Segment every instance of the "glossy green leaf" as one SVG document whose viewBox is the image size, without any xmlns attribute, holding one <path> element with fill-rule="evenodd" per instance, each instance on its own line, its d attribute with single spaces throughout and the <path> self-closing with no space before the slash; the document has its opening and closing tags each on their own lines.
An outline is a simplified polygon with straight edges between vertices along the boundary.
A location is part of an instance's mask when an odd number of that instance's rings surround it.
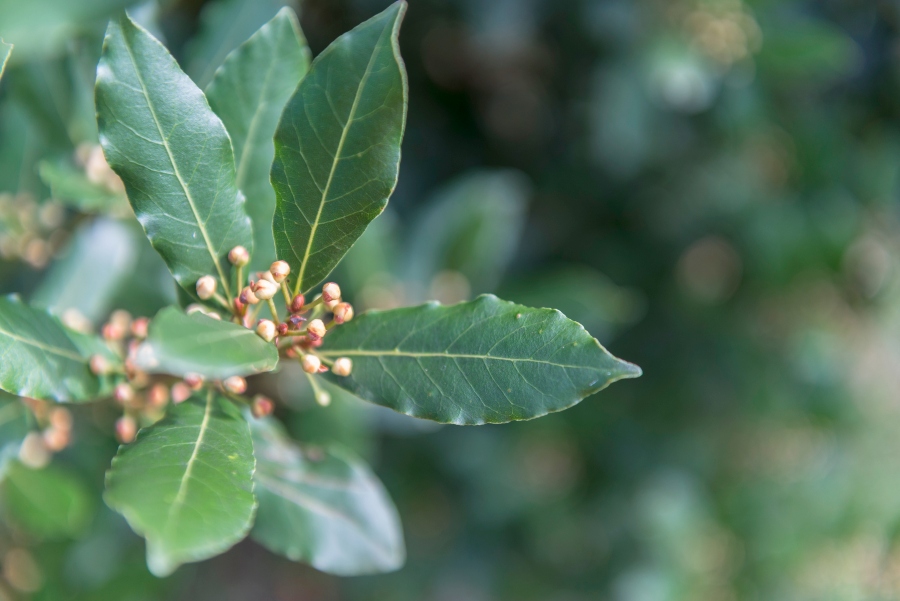
<svg viewBox="0 0 900 601">
<path fill-rule="evenodd" d="M 251 269 L 266 270 L 275 258 L 272 224 L 275 208 L 275 193 L 270 182 L 270 173 L 275 152 L 273 138 L 284 106 L 309 68 L 310 54 L 295 14 L 290 8 L 283 8 L 274 18 L 228 56 L 206 91 L 210 105 L 222 120 L 232 139 L 235 153 L 237 185 L 247 198 L 247 210 L 253 223 L 254 245 Z"/>
<path fill-rule="evenodd" d="M 6 65 L 13 48 L 13 44 L 8 44 L 0 40 L 0 79 L 2 79 L 3 74 L 5 70 Z"/>
<path fill-rule="evenodd" d="M 12 394 L 45 400 L 66 401 L 89 401 L 108 395 L 112 386 L 112 378 L 95 376 L 89 369 L 90 355 L 102 354 L 115 363 L 118 359 L 99 338 L 77 333 L 67 329 L 54 317 L 42 310 L 34 309 L 12 295 L 0 299 L 0 388 Z"/>
<path fill-rule="evenodd" d="M 345 356 L 353 359 L 353 372 L 348 378 L 329 374 L 330 380 L 360 397 L 409 415 L 445 423 L 468 425 L 530 419 L 570 407 L 619 379 L 637 377 L 641 372 L 638 367 L 613 357 L 579 325 L 555 310 L 527 308 L 485 294 L 474 301 L 448 306 L 433 303 L 411 308 L 368 312 L 328 333 L 320 353 L 330 359 Z"/>
<path fill-rule="evenodd" d="M 188 315 L 173 306 L 160 312 L 151 322 L 148 338 L 138 349 L 135 361 L 140 368 L 150 373 L 164 373 L 181 376 L 191 373 L 197 373 L 212 379 L 221 379 L 236 375 L 243 376 L 273 370 L 278 363 L 278 351 L 274 344 L 265 341 L 252 330 L 231 322 L 215 320 L 199 312 Z"/>
<path fill-rule="evenodd" d="M 64 470 L 52 465 L 39 469 L 28 468 L 18 461 L 11 461 L 2 486 L 2 500 L 4 508 L 13 522 L 34 536 L 44 539 L 76 537 L 88 527 L 94 508 L 90 493 L 84 483 L 70 470 Z"/>
<path fill-rule="evenodd" d="M 477 293 L 489 292 L 495 289 L 514 255 L 524 228 L 530 184 L 522 173 L 512 170 L 474 171 L 458 178 L 438 192 L 413 225 L 409 251 L 407 277 L 413 289 L 419 289 L 418 300 L 438 297 L 426 294 L 430 287 L 437 288 L 434 277 L 442 272 L 452 271 L 464 277 L 469 291 Z M 440 300 L 451 303 L 472 297 L 464 293 L 456 298 Z"/>
<path fill-rule="evenodd" d="M 286 107 L 275 138 L 275 158 L 271 176 L 277 200 L 274 222 L 274 236 L 278 256 L 292 266 L 291 280 L 296 290 L 307 292 L 330 273 L 371 221 L 382 212 L 396 184 L 406 115 L 407 95 L 406 74 L 399 53 L 397 36 L 406 5 L 402 0 L 339 38 L 315 59 L 309 72 Z"/>
<path fill-rule="evenodd" d="M 116 193 L 101 185 L 90 182 L 84 172 L 68 164 L 43 161 L 39 165 L 40 177 L 50 189 L 54 199 L 85 213 L 105 213 L 130 214 L 125 195 Z"/>
<path fill-rule="evenodd" d="M 28 410 L 19 398 L 0 390 L 0 479 L 4 476 L 11 460 L 17 457 L 22 442 L 29 431 L 30 416 Z"/>
<path fill-rule="evenodd" d="M 344 576 L 376 573 L 397 570 L 404 563 L 405 551 L 399 516 L 384 487 L 367 466 L 349 452 L 340 448 L 300 447 L 288 439 L 280 425 L 273 420 L 250 420 L 258 469 L 254 476 L 259 507 L 251 536 L 268 549 L 296 561 L 306 562 L 323 571 Z"/>
<path fill-rule="evenodd" d="M 134 530 L 147 539 L 147 565 L 156 576 L 167 576 L 183 563 L 203 560 L 223 552 L 245 537 L 251 526 L 256 504 L 252 490 L 254 465 L 253 445 L 248 425 L 231 403 L 215 396 L 211 391 L 171 407 L 163 420 L 140 431 L 135 443 L 121 446 L 107 474 L 105 500 L 110 507 L 123 515 Z"/>
<path fill-rule="evenodd" d="M 187 72 L 201 88 L 206 88 L 213 78 L 216 71 L 231 52 L 243 43 L 261 27 L 275 16 L 280 8 L 293 2 L 286 0 L 217 0 L 206 4 L 200 16 L 200 30 L 188 46 L 188 55 Z"/>
<path fill-rule="evenodd" d="M 97 74 L 96 99 L 100 138 L 109 163 L 124 181 L 132 207 L 153 245 L 166 262 L 179 284 L 193 294 L 196 280 L 207 274 L 217 276 L 226 295 L 230 296 L 227 254 L 237 244 L 252 250 L 252 228 L 235 181 L 234 157 L 230 140 L 222 123 L 210 108 L 203 93 L 180 69 L 174 59 L 158 41 L 123 14 L 109 25 Z"/>
</svg>

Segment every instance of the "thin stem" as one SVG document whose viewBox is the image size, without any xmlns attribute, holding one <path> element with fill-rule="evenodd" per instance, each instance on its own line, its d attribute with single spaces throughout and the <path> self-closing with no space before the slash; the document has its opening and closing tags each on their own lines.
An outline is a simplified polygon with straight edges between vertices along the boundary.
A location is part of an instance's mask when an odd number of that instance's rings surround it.
<svg viewBox="0 0 900 601">
<path fill-rule="evenodd" d="M 212 299 L 214 300 L 230 312 L 233 313 L 234 309 L 232 301 L 227 300 L 217 293 L 213 293 Z"/>
<path fill-rule="evenodd" d="M 237 285 L 236 294 L 239 296 L 244 287 L 243 278 L 243 265 L 237 265 L 236 270 L 236 279 Z"/>
<path fill-rule="evenodd" d="M 278 314 L 277 308 L 274 303 L 272 299 L 268 299 L 267 302 L 269 307 L 272 314 L 273 320 L 277 326 L 281 324 Z"/>
<path fill-rule="evenodd" d="M 290 309 L 292 302 L 292 298 L 286 280 L 281 281 L 281 289 L 282 289 L 288 310 L 290 313 Z"/>
</svg>

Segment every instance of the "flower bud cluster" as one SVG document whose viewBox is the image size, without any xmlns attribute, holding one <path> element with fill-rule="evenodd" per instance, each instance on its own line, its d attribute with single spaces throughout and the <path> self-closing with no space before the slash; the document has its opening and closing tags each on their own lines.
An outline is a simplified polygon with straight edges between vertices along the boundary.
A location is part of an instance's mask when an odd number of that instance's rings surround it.
<svg viewBox="0 0 900 601">
<path fill-rule="evenodd" d="M 3 193 L 0 197 L 0 258 L 7 260 L 20 260 L 37 269 L 44 268 L 54 254 L 58 252 L 67 238 L 65 231 L 61 227 L 65 219 L 65 208 L 55 200 L 48 200 L 40 203 L 29 193 L 14 195 Z"/>
<path fill-rule="evenodd" d="M 24 439 L 19 448 L 19 459 L 27 466 L 36 469 L 44 467 L 50 460 L 53 454 L 61 451 L 68 447 L 72 439 L 73 417 L 69 409 L 38 400 L 23 397 L 22 401 L 29 407 L 40 429 L 29 432 Z"/>
</svg>

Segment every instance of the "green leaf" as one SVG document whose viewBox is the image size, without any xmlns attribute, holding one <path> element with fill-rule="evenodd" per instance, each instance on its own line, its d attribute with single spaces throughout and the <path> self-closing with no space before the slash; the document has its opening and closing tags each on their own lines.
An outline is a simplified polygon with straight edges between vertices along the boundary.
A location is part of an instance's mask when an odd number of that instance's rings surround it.
<svg viewBox="0 0 900 601">
<path fill-rule="evenodd" d="M 20 445 L 29 431 L 29 412 L 20 399 L 0 390 L 0 478 L 4 477 L 11 460 L 18 456 Z"/>
<path fill-rule="evenodd" d="M 471 291 L 478 293 L 494 291 L 514 255 L 524 227 L 530 184 L 522 173 L 512 170 L 495 170 L 469 173 L 456 179 L 438 192 L 415 223 L 408 253 L 408 278 L 411 284 L 427 288 L 433 282 L 432 278 L 443 271 L 453 271 L 465 277 Z M 470 298 L 469 294 L 462 294 L 449 302 Z"/>
<path fill-rule="evenodd" d="M 228 56 L 207 90 L 210 105 L 222 120 L 232 139 L 235 153 L 237 185 L 247 198 L 247 209 L 253 223 L 255 245 L 250 269 L 265 270 L 275 259 L 275 249 L 271 226 L 275 209 L 275 193 L 270 182 L 270 173 L 275 153 L 273 139 L 284 106 L 309 68 L 310 53 L 293 10 L 286 7 L 242 45 Z"/>
<path fill-rule="evenodd" d="M 171 574 L 180 564 L 206 559 L 223 552 L 245 537 L 251 526 L 256 504 L 252 489 L 255 463 L 249 427 L 232 404 L 208 391 L 205 400 L 196 396 L 180 404 L 172 406 L 163 420 L 140 431 L 135 443 L 120 448 L 107 475 L 104 499 L 109 506 L 123 515 L 133 529 L 147 539 L 147 562 L 151 572 L 160 577 Z"/>
<path fill-rule="evenodd" d="M 164 259 L 180 285 L 193 295 L 196 281 L 206 274 L 217 276 L 226 296 L 231 296 L 227 253 L 238 244 L 252 251 L 252 228 L 235 181 L 234 157 L 230 140 L 222 123 L 210 108 L 203 93 L 180 69 L 174 59 L 158 41 L 123 14 L 109 25 L 97 74 L 96 99 L 100 138 L 109 163 L 124 181 L 132 207 L 154 247 Z"/>
<path fill-rule="evenodd" d="M 2 79 L 3 74 L 5 70 L 6 65 L 13 48 L 13 44 L 8 44 L 4 42 L 0 38 L 0 79 Z"/>
<path fill-rule="evenodd" d="M 288 439 L 281 426 L 275 420 L 250 420 L 258 469 L 254 476 L 259 504 L 256 521 L 251 536 L 262 545 L 295 561 L 303 561 L 323 571 L 344 576 L 378 573 L 396 570 L 404 563 L 405 551 L 399 516 L 384 487 L 367 466 L 348 451 L 338 448 L 300 447 Z"/>
<path fill-rule="evenodd" d="M 613 357 L 577 323 L 569 320 L 557 310 L 527 308 L 485 294 L 474 301 L 448 306 L 431 303 L 417 307 L 368 312 L 328 333 L 319 354 L 332 359 L 345 355 L 354 361 L 350 377 L 328 376 L 330 380 L 360 397 L 409 415 L 445 423 L 468 425 L 530 419 L 570 407 L 619 379 L 638 377 L 641 372 L 638 367 Z"/>
<path fill-rule="evenodd" d="M 108 395 L 113 385 L 112 378 L 95 376 L 89 369 L 90 355 L 103 354 L 110 362 L 119 363 L 118 358 L 98 338 L 68 330 L 54 317 L 44 311 L 29 307 L 14 296 L 0 298 L 0 348 L 3 352 L 0 361 L 0 388 L 12 394 L 45 400 L 68 401 L 89 401 Z"/>
<path fill-rule="evenodd" d="M 47 161 L 40 161 L 39 166 L 40 177 L 50 189 L 54 198 L 84 213 L 108 213 L 113 212 L 120 214 L 130 213 L 127 207 L 127 200 L 125 196 L 112 191 L 102 185 L 91 182 L 83 171 L 65 163 L 55 163 Z"/>
<path fill-rule="evenodd" d="M 212 80 L 216 71 L 230 53 L 276 15 L 279 9 L 290 2 L 283 0 L 220 0 L 207 3 L 200 16 L 200 30 L 188 47 L 188 62 L 187 71 L 201 88 L 205 88 Z"/>
<path fill-rule="evenodd" d="M 74 538 L 83 533 L 89 524 L 94 509 L 90 493 L 82 481 L 69 470 L 64 470 L 51 465 L 40 469 L 31 469 L 16 461 L 11 461 L 2 488 L 3 504 L 13 522 L 40 539 Z"/>
<path fill-rule="evenodd" d="M 400 158 L 400 147 L 405 125 L 407 101 L 406 76 L 396 40 L 406 3 L 401 1 L 342 36 L 318 56 L 284 111 L 275 139 L 275 158 L 271 177 L 277 200 L 273 229 L 278 257 L 291 265 L 295 291 L 307 292 L 329 274 L 373 219 L 382 212 L 396 184 Z"/>
<path fill-rule="evenodd" d="M 165 373 L 182 377 L 189 373 L 197 373 L 212 379 L 221 379 L 237 375 L 243 376 L 273 370 L 278 363 L 278 351 L 275 345 L 262 339 L 252 330 L 237 324 L 213 319 L 199 312 L 187 315 L 177 308 L 171 306 L 161 311 L 151 322 L 148 338 L 138 349 L 134 362 L 142 369 L 150 373 Z"/>
</svg>

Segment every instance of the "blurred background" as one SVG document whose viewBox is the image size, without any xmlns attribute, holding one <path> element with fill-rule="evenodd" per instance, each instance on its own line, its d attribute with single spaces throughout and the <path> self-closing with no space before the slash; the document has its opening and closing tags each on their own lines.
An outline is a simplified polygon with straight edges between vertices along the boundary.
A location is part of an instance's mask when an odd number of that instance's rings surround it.
<svg viewBox="0 0 900 601">
<path fill-rule="evenodd" d="M 884 600 L 900 598 L 900 219 L 897 206 L 900 141 L 900 4 L 874 0 L 412 0 L 400 39 L 410 81 L 410 108 L 399 185 L 388 207 L 334 275 L 355 305 L 386 308 L 436 298 L 448 303 L 489 291 L 523 304 L 556 307 L 583 325 L 615 354 L 643 366 L 643 378 L 621 383 L 567 411 L 530 422 L 474 428 L 442 427 L 381 411 L 340 395 L 328 409 L 315 406 L 301 379 L 287 372 L 267 384 L 296 410 L 282 414 L 300 441 L 343 441 L 365 457 L 385 483 L 403 518 L 409 558 L 402 571 L 380 576 L 340 579 L 277 558 L 248 540 L 212 562 L 182 567 L 172 579 L 156 580 L 145 569 L 142 541 L 100 499 L 104 471 L 115 449 L 111 413 L 79 406 L 74 444 L 53 460 L 58 485 L 79 501 L 77 514 L 51 526 L 52 507 L 8 502 L 0 539 L 4 598 L 52 600 L 332 600 L 453 601 Z M 0 0 L 0 35 L 17 45 L 0 89 L 0 292 L 17 292 L 64 315 L 101 324 L 115 307 L 146 316 L 175 299 L 170 279 L 133 220 L 119 190 L 90 156 L 96 138 L 91 87 L 106 18 L 123 5 L 163 41 L 202 88 L 228 53 L 277 12 L 279 0 L 28 0 Z M 387 5 L 387 0 L 303 0 L 300 22 L 314 52 Z"/>
</svg>

